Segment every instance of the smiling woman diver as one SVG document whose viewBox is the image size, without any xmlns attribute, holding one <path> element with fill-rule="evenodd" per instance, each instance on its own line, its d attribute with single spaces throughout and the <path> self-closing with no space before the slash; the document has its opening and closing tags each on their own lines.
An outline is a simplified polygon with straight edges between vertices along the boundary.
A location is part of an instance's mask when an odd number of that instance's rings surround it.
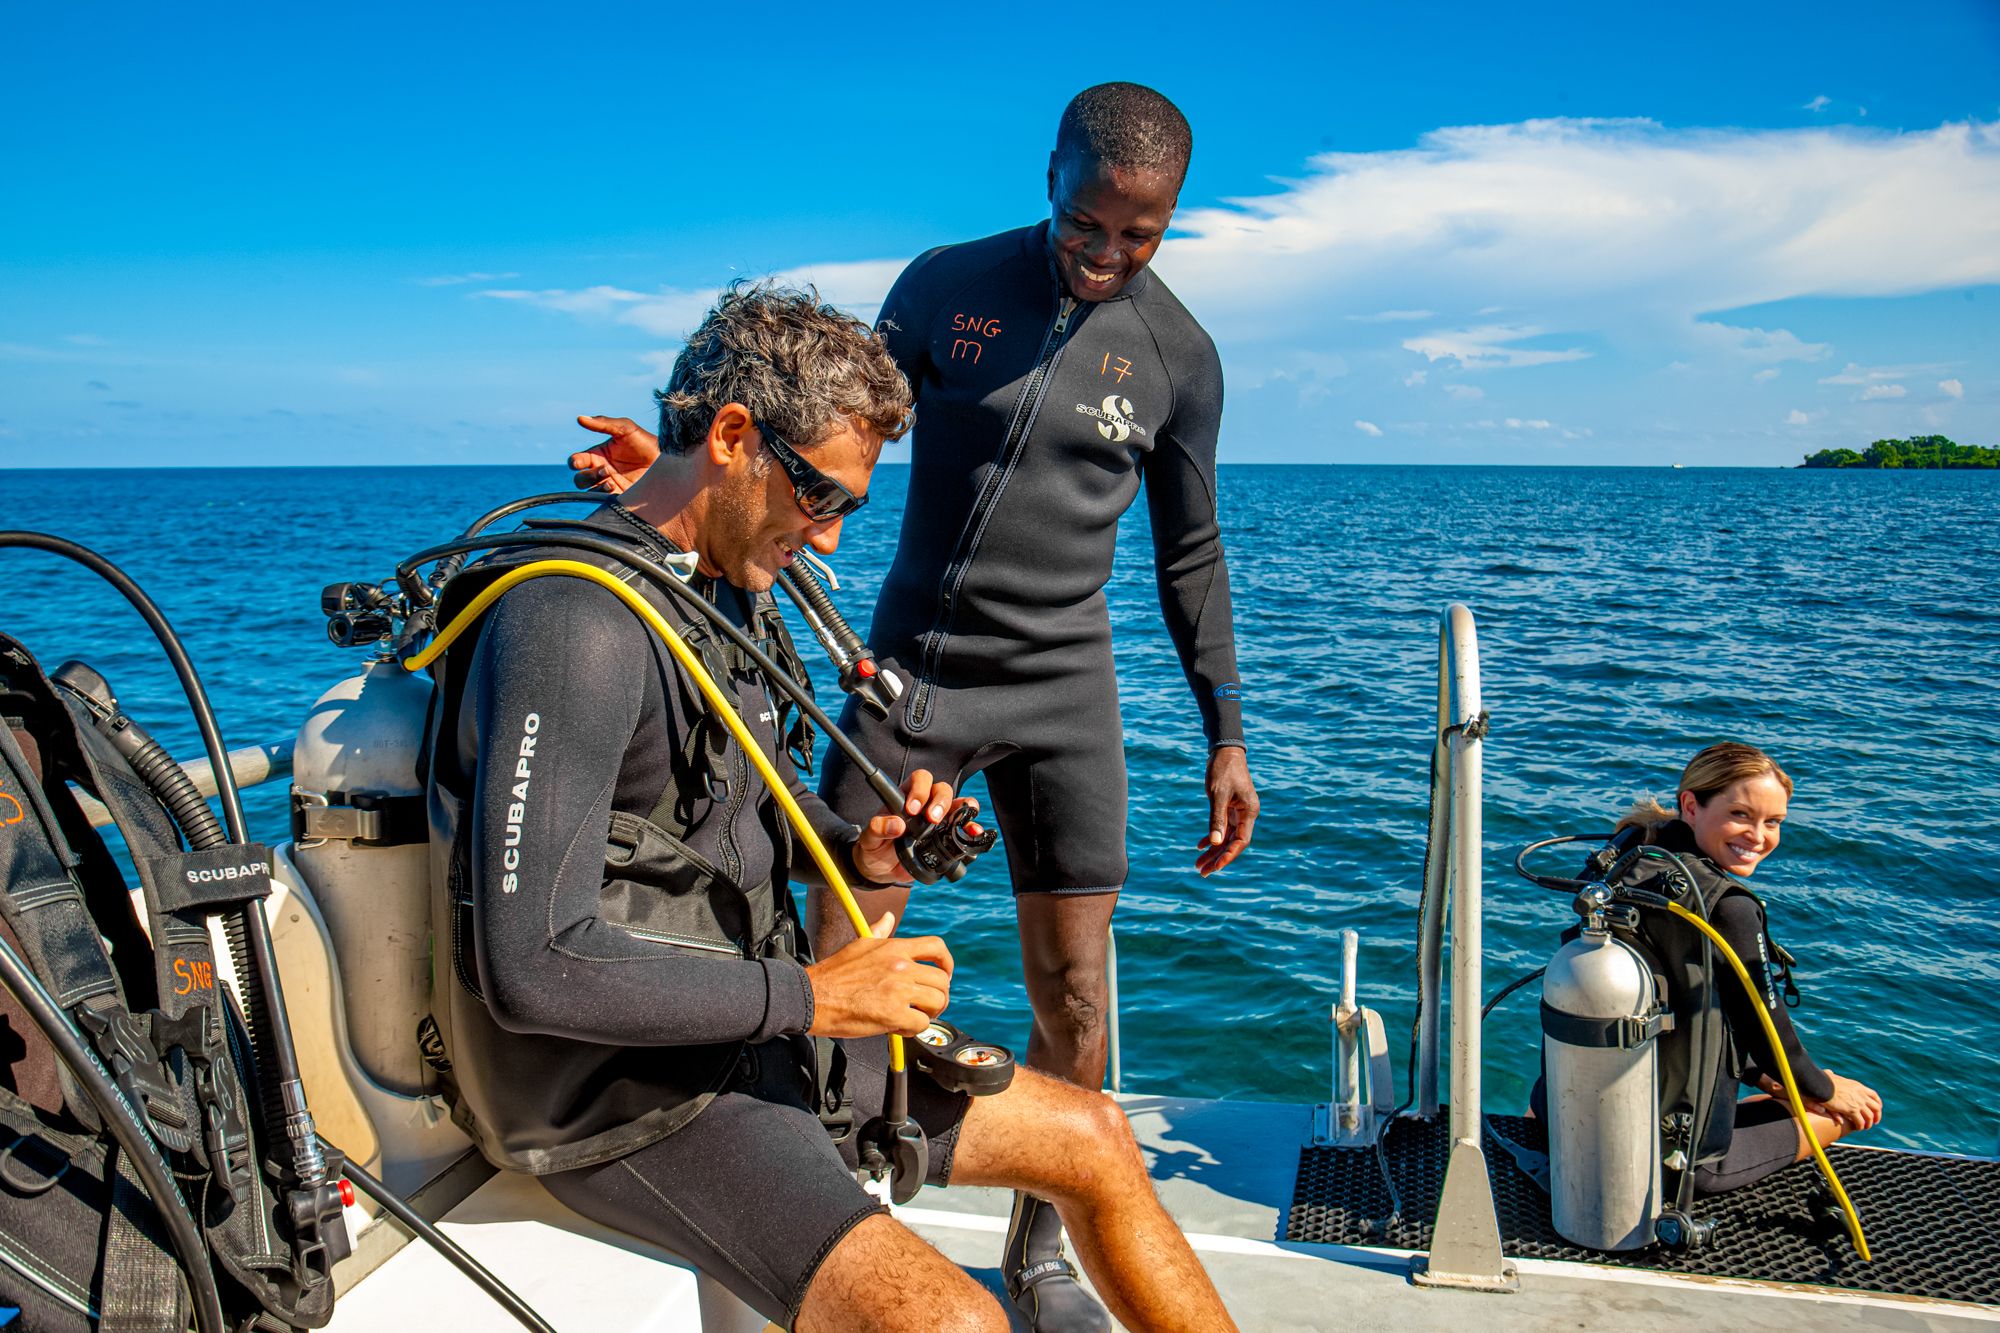
<svg viewBox="0 0 2000 1333">
<path fill-rule="evenodd" d="M 1770 940 L 1764 904 L 1742 881 L 1777 849 L 1793 788 L 1792 779 L 1763 750 L 1737 742 L 1720 742 L 1699 752 L 1680 776 L 1674 810 L 1646 796 L 1621 818 L 1618 830 L 1640 829 L 1644 844 L 1674 854 L 1672 858 L 1637 857 L 1618 879 L 1622 888 L 1647 888 L 1679 866 L 1696 881 L 1709 923 L 1745 963 L 1805 1102 L 1806 1119 L 1821 1146 L 1878 1124 L 1882 1116 L 1881 1096 L 1863 1083 L 1822 1069 L 1808 1055 L 1788 1016 L 1798 997 L 1790 975 L 1790 958 Z M 1724 979 L 1711 985 L 1726 1023 L 1727 1040 L 1704 1061 L 1711 1069 L 1685 1071 L 1689 1080 L 1715 1087 L 1711 1125 L 1695 1152 L 1694 1185 L 1699 1194 L 1716 1194 L 1748 1185 L 1813 1152 L 1788 1109 L 1769 1038 L 1748 993 Z M 1547 1116 L 1546 1087 L 1539 1081 L 1530 1096 L 1535 1115 Z M 1674 1033 L 1663 1038 L 1662 1071 L 1672 1078 Z M 1738 1082 L 1762 1091 L 1739 1102 L 1734 1095 Z M 1679 970 L 1669 962 L 1669 991 L 1681 992 Z M 1673 1007 L 1684 1008 L 1678 992 Z"/>
</svg>

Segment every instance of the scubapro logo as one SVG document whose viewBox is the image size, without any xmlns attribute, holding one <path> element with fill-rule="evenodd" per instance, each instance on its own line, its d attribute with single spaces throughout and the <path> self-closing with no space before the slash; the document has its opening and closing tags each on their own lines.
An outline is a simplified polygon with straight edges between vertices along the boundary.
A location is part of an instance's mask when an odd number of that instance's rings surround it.
<svg viewBox="0 0 2000 1333">
<path fill-rule="evenodd" d="M 1135 435 L 1144 439 L 1147 430 L 1133 419 L 1134 408 L 1130 400 L 1114 393 L 1105 397 L 1100 407 L 1094 408 L 1082 403 L 1076 405 L 1076 412 L 1096 419 L 1098 433 L 1104 438 L 1115 443 L 1124 443 Z"/>
</svg>

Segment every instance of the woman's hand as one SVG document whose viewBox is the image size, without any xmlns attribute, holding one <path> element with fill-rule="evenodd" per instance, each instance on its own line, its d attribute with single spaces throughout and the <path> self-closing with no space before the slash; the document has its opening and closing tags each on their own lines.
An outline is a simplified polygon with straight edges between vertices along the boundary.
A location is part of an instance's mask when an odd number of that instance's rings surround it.
<svg viewBox="0 0 2000 1333">
<path fill-rule="evenodd" d="M 1878 1093 L 1856 1080 L 1846 1078 L 1828 1070 L 1828 1075 L 1834 1086 L 1833 1094 L 1821 1104 L 1808 1102 L 1807 1106 L 1841 1122 L 1850 1133 L 1871 1128 L 1882 1119 L 1882 1102 Z"/>
<path fill-rule="evenodd" d="M 979 805 L 973 798 L 954 798 L 951 784 L 935 781 L 928 770 L 919 769 L 910 775 L 903 788 L 904 802 L 900 812 L 886 807 L 867 822 L 853 850 L 853 864 L 863 877 L 876 884 L 907 884 L 912 880 L 896 853 L 895 844 L 914 820 L 937 825 L 963 806 L 976 813 Z M 982 832 L 978 824 L 968 824 L 965 832 L 976 837 Z"/>
</svg>

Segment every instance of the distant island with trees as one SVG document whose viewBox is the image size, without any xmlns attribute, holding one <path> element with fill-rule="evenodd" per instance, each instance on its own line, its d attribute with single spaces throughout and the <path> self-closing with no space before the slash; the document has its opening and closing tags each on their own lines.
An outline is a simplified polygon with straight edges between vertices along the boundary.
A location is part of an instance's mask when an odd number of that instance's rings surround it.
<svg viewBox="0 0 2000 1333">
<path fill-rule="evenodd" d="M 1800 467 L 1809 468 L 1920 469 L 2000 469 L 2000 448 L 1956 444 L 1943 436 L 1922 436 L 1905 439 L 1877 440 L 1861 453 L 1845 448 L 1823 450 L 1807 456 Z"/>
</svg>

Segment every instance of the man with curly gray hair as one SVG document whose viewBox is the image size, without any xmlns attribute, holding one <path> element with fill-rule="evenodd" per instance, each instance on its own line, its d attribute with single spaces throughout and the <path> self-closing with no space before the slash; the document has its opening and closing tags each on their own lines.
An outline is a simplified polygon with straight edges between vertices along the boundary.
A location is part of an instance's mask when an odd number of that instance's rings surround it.
<svg viewBox="0 0 2000 1333">
<path fill-rule="evenodd" d="M 1006 1330 L 999 1302 L 861 1190 L 853 1129 L 885 1114 L 889 1033 L 915 1037 L 947 1006 L 953 959 L 941 938 L 891 936 L 897 913 L 875 913 L 871 935 L 815 957 L 785 883 L 818 876 L 793 850 L 780 800 L 742 745 L 725 740 L 672 654 L 611 589 L 574 578 L 536 578 L 513 588 L 490 609 L 477 638 L 445 653 L 432 744 L 430 809 L 442 826 L 433 892 L 451 905 L 436 1007 L 456 1115 L 494 1165 L 533 1173 L 575 1211 L 677 1251 L 775 1323 L 804 1330 Z M 844 519 L 865 503 L 880 448 L 908 426 L 911 393 L 877 334 L 809 294 L 763 285 L 731 288 L 689 339 L 660 398 L 662 457 L 637 483 L 582 522 L 590 532 L 677 576 L 782 658 L 789 650 L 767 625 L 772 581 L 803 547 L 833 551 Z M 1003 1090 L 976 1100 L 916 1074 L 909 1080 L 908 1115 L 930 1141 L 926 1180 L 1032 1190 L 1064 1208 L 1091 1279 L 1130 1329 L 1225 1329 L 1231 1326 L 1207 1274 L 1157 1199 L 1124 1114 L 1105 1096 L 1024 1070 Z M 910 823 L 955 818 L 970 804 L 922 768 L 904 777 L 901 805 L 842 818 L 802 785 L 788 757 L 780 698 L 752 657 L 736 655 L 648 581 L 628 585 L 699 648 L 764 758 L 846 879 L 881 882 L 902 876 L 894 843 Z M 467 569 L 473 582 L 521 560 L 576 552 L 554 546 Z M 839 1138 L 822 1121 L 844 1087 L 852 1118 Z"/>
</svg>

